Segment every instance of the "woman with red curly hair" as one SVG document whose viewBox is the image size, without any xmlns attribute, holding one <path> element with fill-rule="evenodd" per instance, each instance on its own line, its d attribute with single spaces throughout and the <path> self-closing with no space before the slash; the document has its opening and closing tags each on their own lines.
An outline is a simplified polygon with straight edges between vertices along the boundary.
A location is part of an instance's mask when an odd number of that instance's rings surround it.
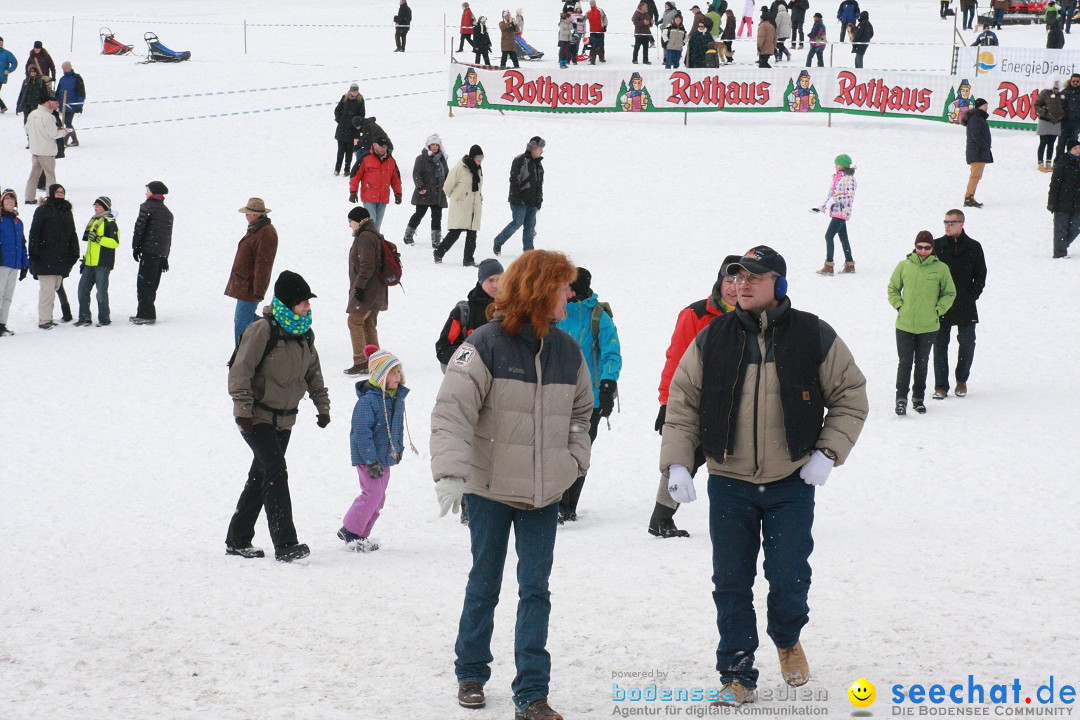
<svg viewBox="0 0 1080 720">
<path fill-rule="evenodd" d="M 577 341 L 553 325 L 564 317 L 576 269 L 563 253 L 534 249 L 519 257 L 502 275 L 498 294 L 489 309 L 493 321 L 475 330 L 450 359 L 432 414 L 432 469 L 442 516 L 459 509 L 462 496 L 467 494 L 473 562 L 468 581 L 455 650 L 459 703 L 468 709 L 485 706 L 484 685 L 490 676 L 490 643 L 511 528 L 514 532 L 518 563 L 519 598 L 514 650 L 517 672 L 512 684 L 517 719 L 526 720 L 562 720 L 547 702 L 551 660 L 546 648 L 550 600 L 548 582 L 552 564 L 560 496 L 588 469 L 591 446 L 588 433 L 593 404 L 592 379 Z"/>
</svg>

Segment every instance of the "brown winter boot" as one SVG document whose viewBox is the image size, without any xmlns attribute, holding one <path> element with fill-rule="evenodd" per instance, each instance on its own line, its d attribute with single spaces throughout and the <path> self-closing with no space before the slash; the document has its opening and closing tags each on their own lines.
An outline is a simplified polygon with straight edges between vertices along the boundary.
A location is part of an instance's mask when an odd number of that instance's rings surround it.
<svg viewBox="0 0 1080 720">
<path fill-rule="evenodd" d="M 526 708 L 515 711 L 515 720 L 564 720 L 563 716 L 552 709 L 546 700 L 536 700 L 529 704 Z"/>
<path fill-rule="evenodd" d="M 826 275 L 830 276 L 834 275 L 834 263 L 830 261 L 825 261 L 823 268 L 817 271 L 818 274 Z"/>
<path fill-rule="evenodd" d="M 458 696 L 459 706 L 470 709 L 479 709 L 485 707 L 486 703 L 486 699 L 484 691 L 484 684 L 480 682 L 469 681 L 459 682 Z"/>
<path fill-rule="evenodd" d="M 723 684 L 720 694 L 720 699 L 711 703 L 710 706 L 715 706 L 738 707 L 744 704 L 748 704 L 754 702 L 754 691 L 747 688 L 737 682 Z"/>
<path fill-rule="evenodd" d="M 855 273 L 855 267 L 854 262 L 845 262 L 841 273 Z"/>
<path fill-rule="evenodd" d="M 806 684 L 809 678 L 809 670 L 807 658 L 801 647 L 801 642 L 796 642 L 794 646 L 787 648 L 777 648 L 783 680 L 789 685 L 796 687 Z"/>
</svg>

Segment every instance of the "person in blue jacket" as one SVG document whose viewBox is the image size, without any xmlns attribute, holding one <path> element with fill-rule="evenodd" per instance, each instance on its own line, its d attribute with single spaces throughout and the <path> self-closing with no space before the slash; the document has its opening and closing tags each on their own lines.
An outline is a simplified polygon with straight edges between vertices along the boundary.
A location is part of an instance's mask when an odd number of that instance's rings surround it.
<svg viewBox="0 0 1080 720">
<path fill-rule="evenodd" d="M 572 336 L 580 345 L 592 378 L 594 403 L 589 433 L 591 442 L 595 442 L 598 430 L 600 419 L 609 417 L 613 410 L 617 393 L 617 383 L 622 366 L 621 349 L 616 327 L 606 303 L 601 304 L 598 297 L 591 289 L 591 272 L 580 266 L 575 280 L 570 286 L 575 295 L 566 305 L 566 318 L 557 323 L 556 327 Z M 585 479 L 582 474 L 561 497 L 558 523 L 577 520 L 576 510 Z"/>
<path fill-rule="evenodd" d="M 842 0 L 839 6 L 836 18 L 840 23 L 840 40 L 846 39 L 847 35 L 846 28 L 850 25 L 856 25 L 860 15 L 860 8 L 857 0 Z"/>
<path fill-rule="evenodd" d="M 4 42 L 2 37 L 0 37 L 0 90 L 1 92 L 9 77 L 15 70 L 18 66 L 18 62 L 13 54 L 4 48 L 3 44 Z M 7 112 L 7 106 L 0 97 L 0 113 Z"/>
<path fill-rule="evenodd" d="M 60 109 L 63 114 L 63 125 L 71 130 L 67 137 L 68 144 L 78 147 L 79 143 L 73 124 L 73 118 L 75 114 L 82 113 L 86 95 L 84 83 L 82 77 L 73 71 L 73 67 L 69 61 L 65 61 L 62 65 L 63 76 L 58 81 L 55 94 L 60 102 Z"/>
<path fill-rule="evenodd" d="M 367 359 L 370 376 L 368 380 L 357 382 L 355 387 L 358 399 L 354 408 L 350 435 L 352 463 L 357 471 L 361 487 L 361 491 L 343 518 L 343 524 L 337 535 L 345 543 L 348 550 L 356 552 L 369 552 L 379 549 L 379 544 L 368 537 L 383 507 L 392 467 L 402 460 L 404 445 L 403 431 L 405 414 L 404 402 L 409 390 L 404 384 L 403 367 L 396 356 L 373 345 L 367 345 L 364 350 Z"/>
<path fill-rule="evenodd" d="M 14 334 L 6 326 L 10 307 L 16 283 L 27 276 L 29 265 L 24 226 L 17 214 L 17 194 L 9 188 L 0 195 L 0 337 Z"/>
</svg>

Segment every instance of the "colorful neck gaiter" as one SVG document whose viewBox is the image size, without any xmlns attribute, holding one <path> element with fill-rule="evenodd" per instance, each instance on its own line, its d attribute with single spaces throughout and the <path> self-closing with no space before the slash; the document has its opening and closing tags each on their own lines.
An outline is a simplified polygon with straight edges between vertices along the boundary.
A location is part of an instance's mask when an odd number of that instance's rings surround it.
<svg viewBox="0 0 1080 720">
<path fill-rule="evenodd" d="M 310 329 L 312 322 L 312 310 L 309 309 L 307 316 L 300 316 L 296 314 L 290 309 L 285 306 L 277 297 L 273 297 L 271 305 L 273 317 L 282 328 L 290 334 L 300 336 Z"/>
</svg>

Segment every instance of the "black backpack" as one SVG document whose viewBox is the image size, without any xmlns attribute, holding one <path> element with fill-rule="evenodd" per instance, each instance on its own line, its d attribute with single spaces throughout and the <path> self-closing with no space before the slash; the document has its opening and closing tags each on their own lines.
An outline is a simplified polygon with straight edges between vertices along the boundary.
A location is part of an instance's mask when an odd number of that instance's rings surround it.
<svg viewBox="0 0 1080 720">
<path fill-rule="evenodd" d="M 259 361 L 254 370 L 257 372 L 267 357 L 282 339 L 291 339 L 297 337 L 287 335 L 283 330 L 278 323 L 264 317 L 255 322 L 267 322 L 269 325 L 269 335 L 266 346 Z M 313 347 L 314 337 L 313 330 L 309 329 L 296 340 L 306 343 L 309 349 Z M 227 367 L 231 369 L 235 362 L 239 346 L 238 344 L 227 363 Z"/>
</svg>

